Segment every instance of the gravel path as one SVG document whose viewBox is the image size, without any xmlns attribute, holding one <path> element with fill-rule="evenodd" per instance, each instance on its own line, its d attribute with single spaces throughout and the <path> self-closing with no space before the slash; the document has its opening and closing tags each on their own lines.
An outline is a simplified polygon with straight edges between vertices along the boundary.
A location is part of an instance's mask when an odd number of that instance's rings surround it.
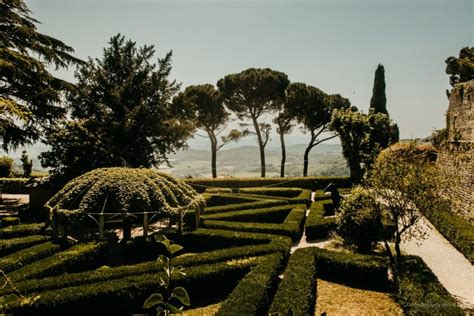
<svg viewBox="0 0 474 316">
<path fill-rule="evenodd" d="M 418 224 L 426 229 L 427 233 L 426 239 L 421 242 L 416 240 L 404 241 L 401 245 L 402 251 L 409 254 L 420 256 L 438 278 L 440 282 L 459 302 L 463 308 L 474 311 L 474 266 L 453 246 L 445 239 L 427 219 L 422 218 Z"/>
</svg>

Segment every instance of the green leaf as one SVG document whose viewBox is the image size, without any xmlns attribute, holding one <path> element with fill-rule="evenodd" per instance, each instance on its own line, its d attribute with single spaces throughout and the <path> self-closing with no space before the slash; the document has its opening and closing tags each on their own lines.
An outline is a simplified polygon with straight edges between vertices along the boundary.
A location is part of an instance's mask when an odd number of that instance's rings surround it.
<svg viewBox="0 0 474 316">
<path fill-rule="evenodd" d="M 160 316 L 162 315 L 164 311 L 163 307 L 159 306 L 156 308 L 157 314 L 156 312 L 156 316 Z"/>
<path fill-rule="evenodd" d="M 181 246 L 177 244 L 172 244 L 171 246 L 170 244 L 169 250 L 172 255 L 179 251 L 183 249 L 184 247 Z"/>
<path fill-rule="evenodd" d="M 163 297 L 161 294 L 157 293 L 153 293 L 145 302 L 143 305 L 143 308 L 150 308 L 158 304 L 162 304 L 163 302 Z"/>
<path fill-rule="evenodd" d="M 186 306 L 190 306 L 190 299 L 188 294 L 186 290 L 182 287 L 177 287 L 173 290 L 171 298 L 172 297 L 173 297 L 179 300 L 182 304 Z"/>
<path fill-rule="evenodd" d="M 166 307 L 170 312 L 175 313 L 180 313 L 182 309 L 180 308 L 178 308 L 173 305 L 169 303 L 168 304 L 167 302 Z"/>
</svg>

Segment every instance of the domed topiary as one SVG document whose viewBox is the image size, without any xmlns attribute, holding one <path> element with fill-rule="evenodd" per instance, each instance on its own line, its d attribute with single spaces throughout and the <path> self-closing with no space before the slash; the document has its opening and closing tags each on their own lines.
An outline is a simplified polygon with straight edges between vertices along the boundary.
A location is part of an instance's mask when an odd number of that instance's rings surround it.
<svg viewBox="0 0 474 316">
<path fill-rule="evenodd" d="M 90 213 L 114 213 L 129 214 L 147 212 L 159 212 L 170 215 L 183 215 L 187 209 L 201 209 L 205 203 L 203 197 L 187 184 L 169 175 L 149 169 L 122 168 L 121 167 L 95 169 L 72 180 L 46 203 L 47 206 L 64 216 L 71 217 L 80 217 Z"/>
</svg>

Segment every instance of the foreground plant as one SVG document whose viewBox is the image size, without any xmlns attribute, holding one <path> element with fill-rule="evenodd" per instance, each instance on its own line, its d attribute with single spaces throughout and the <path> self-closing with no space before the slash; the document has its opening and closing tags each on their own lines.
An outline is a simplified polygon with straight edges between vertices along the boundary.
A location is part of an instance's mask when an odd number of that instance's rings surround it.
<svg viewBox="0 0 474 316">
<path fill-rule="evenodd" d="M 423 211 L 431 210 L 439 203 L 449 203 L 443 194 L 452 179 L 446 179 L 434 163 L 420 154 L 414 155 L 415 149 L 414 143 L 402 156 L 398 154 L 389 148 L 380 155 L 376 160 L 372 174 L 368 181 L 369 188 L 381 202 L 383 210 L 394 227 L 394 241 L 395 255 L 390 248 L 386 237 L 384 241 L 385 247 L 395 273 L 398 269 L 401 253 L 400 245 L 403 239 L 422 239 L 426 233 L 425 229 L 417 224 L 423 216 Z"/>
<path fill-rule="evenodd" d="M 184 306 L 190 306 L 190 299 L 186 290 L 182 287 L 176 287 L 171 290 L 171 283 L 173 276 L 180 275 L 186 275 L 180 267 L 174 267 L 172 264 L 172 260 L 176 253 L 177 253 L 183 249 L 183 247 L 177 244 L 171 244 L 171 241 L 162 235 L 155 235 L 156 240 L 166 248 L 166 255 L 160 255 L 157 260 L 159 264 L 163 264 L 164 277 L 160 277 L 159 281 L 160 285 L 160 292 L 151 294 L 145 302 L 142 308 L 150 309 L 155 307 L 156 313 L 157 316 L 162 315 L 168 315 L 181 312 Z"/>
</svg>

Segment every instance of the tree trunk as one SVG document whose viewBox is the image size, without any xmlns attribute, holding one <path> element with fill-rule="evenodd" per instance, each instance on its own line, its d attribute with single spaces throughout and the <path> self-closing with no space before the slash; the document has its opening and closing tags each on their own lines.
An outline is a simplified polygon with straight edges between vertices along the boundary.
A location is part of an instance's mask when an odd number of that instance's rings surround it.
<svg viewBox="0 0 474 316">
<path fill-rule="evenodd" d="M 211 166 L 212 178 L 217 178 L 216 157 L 217 159 L 217 145 L 215 140 L 211 138 Z"/>
<path fill-rule="evenodd" d="M 395 236 L 395 247 L 396 255 L 397 259 L 401 258 L 401 248 L 400 250 L 401 237 L 399 233 L 397 232 Z"/>
<path fill-rule="evenodd" d="M 305 150 L 304 155 L 304 164 L 303 173 L 303 177 L 307 177 L 308 174 L 309 154 L 312 148 L 312 141 Z"/>
<path fill-rule="evenodd" d="M 350 177 L 352 180 L 354 184 L 359 184 L 362 178 L 362 170 L 359 163 L 358 162 L 350 161 L 349 163 L 350 173 Z"/>
<path fill-rule="evenodd" d="M 284 178 L 285 176 L 285 171 L 286 155 L 286 151 L 284 138 L 284 134 L 282 133 L 280 133 L 281 151 L 282 154 L 281 159 L 280 177 Z"/>
<path fill-rule="evenodd" d="M 254 117 L 252 117 L 252 121 L 256 132 L 260 153 L 261 167 L 261 177 L 265 177 L 265 170 L 266 172 L 265 163 L 265 149 L 262 138 L 259 126 L 256 118 Z"/>
</svg>

